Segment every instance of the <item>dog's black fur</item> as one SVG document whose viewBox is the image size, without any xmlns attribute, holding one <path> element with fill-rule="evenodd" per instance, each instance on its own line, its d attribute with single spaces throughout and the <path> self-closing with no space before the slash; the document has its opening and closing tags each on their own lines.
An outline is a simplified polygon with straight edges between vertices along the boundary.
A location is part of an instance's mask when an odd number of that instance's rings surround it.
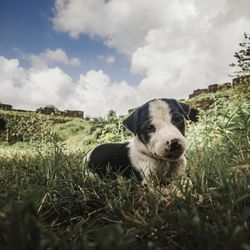
<svg viewBox="0 0 250 250">
<path fill-rule="evenodd" d="M 129 155 L 128 143 L 108 143 L 96 147 L 91 153 L 89 160 L 88 166 L 96 173 L 101 177 L 105 177 L 112 178 L 116 177 L 118 173 L 119 174 L 124 176 L 128 178 L 134 178 L 140 181 L 142 180 L 140 174 L 136 169 L 132 167 L 130 160 Z"/>
</svg>

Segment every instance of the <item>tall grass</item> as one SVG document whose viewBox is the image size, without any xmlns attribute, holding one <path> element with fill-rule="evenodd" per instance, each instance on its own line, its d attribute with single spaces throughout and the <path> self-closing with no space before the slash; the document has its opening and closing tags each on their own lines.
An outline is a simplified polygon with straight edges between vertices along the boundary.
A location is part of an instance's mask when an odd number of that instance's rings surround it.
<svg viewBox="0 0 250 250">
<path fill-rule="evenodd" d="M 79 126 L 79 121 L 59 125 L 56 129 L 57 136 L 48 137 L 45 146 L 25 143 L 24 150 L 34 153 L 18 154 L 17 150 L 9 157 L 1 157 L 0 182 L 0 243 L 1 249 L 158 249 L 234 249 L 245 250 L 250 249 L 250 192 L 249 125 L 250 104 L 245 101 L 230 103 L 221 98 L 212 108 L 202 114 L 199 123 L 190 125 L 187 134 L 190 143 L 190 147 L 187 154 L 188 162 L 187 172 L 193 184 L 191 188 L 185 189 L 179 177 L 173 177 L 173 184 L 182 192 L 182 196 L 170 187 L 162 188 L 155 184 L 143 186 L 130 180 L 126 180 L 118 176 L 117 180 L 107 180 L 98 178 L 90 179 L 86 173 L 86 167 L 81 160 L 85 150 L 69 150 L 70 144 L 65 143 L 68 134 L 75 134 L 79 137 L 84 134 L 94 132 L 98 129 L 85 126 Z M 105 135 L 99 132 L 95 134 L 96 138 L 78 139 L 79 145 L 88 146 L 95 144 L 97 138 L 105 140 Z M 114 128 L 107 128 L 108 134 Z"/>
</svg>

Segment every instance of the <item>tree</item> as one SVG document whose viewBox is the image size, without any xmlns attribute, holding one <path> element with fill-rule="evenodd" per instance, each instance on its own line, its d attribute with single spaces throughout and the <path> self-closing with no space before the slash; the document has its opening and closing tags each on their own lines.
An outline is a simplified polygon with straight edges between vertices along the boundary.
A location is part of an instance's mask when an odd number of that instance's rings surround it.
<svg viewBox="0 0 250 250">
<path fill-rule="evenodd" d="M 116 117 L 116 112 L 114 110 L 110 110 L 109 112 L 108 110 L 107 119 L 114 119 L 112 118 Z"/>
<path fill-rule="evenodd" d="M 233 63 L 228 66 L 234 67 L 237 67 L 237 70 L 235 71 L 233 76 L 240 77 L 240 76 L 244 76 L 250 74 L 250 36 L 246 33 L 244 33 L 244 40 L 241 44 L 240 42 L 239 45 L 241 48 L 238 52 L 235 52 L 234 57 L 236 58 L 237 62 L 238 63 Z"/>
</svg>

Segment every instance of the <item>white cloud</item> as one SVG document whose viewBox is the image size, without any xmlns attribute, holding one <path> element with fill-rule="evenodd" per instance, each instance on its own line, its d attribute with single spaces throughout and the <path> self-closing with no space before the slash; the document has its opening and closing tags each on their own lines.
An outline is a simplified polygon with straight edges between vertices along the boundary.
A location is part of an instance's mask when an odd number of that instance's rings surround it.
<svg viewBox="0 0 250 250">
<path fill-rule="evenodd" d="M 245 32 L 249 31 L 250 23 L 249 11 L 250 7 L 250 0 L 240 0 L 236 2 L 234 0 L 210 1 L 190 0 L 186 1 L 176 0 L 171 1 L 159 0 L 152 1 L 138 0 L 114 0 L 110 1 L 90 0 L 56 0 L 55 9 L 55 15 L 53 21 L 55 29 L 66 32 L 76 39 L 81 33 L 101 37 L 106 44 L 115 48 L 119 51 L 127 54 L 131 60 L 131 72 L 142 75 L 143 79 L 135 89 L 142 100 L 160 96 L 177 98 L 186 97 L 193 89 L 205 87 L 209 84 L 229 80 L 228 76 L 230 72 L 228 65 L 234 60 L 233 55 Z"/>
<path fill-rule="evenodd" d="M 47 65 L 52 65 L 56 63 L 59 63 L 67 65 L 75 66 L 79 66 L 81 63 L 79 59 L 75 57 L 69 58 L 65 51 L 63 49 L 59 48 L 55 49 L 56 50 L 46 49 L 45 51 L 38 55 L 31 54 L 30 57 L 29 57 L 33 66 L 34 67 L 39 68 L 43 67 L 47 67 Z"/>
<path fill-rule="evenodd" d="M 79 81 L 75 88 L 75 95 L 72 99 L 72 105 L 76 108 L 81 107 L 82 104 L 85 110 L 87 111 L 89 115 L 98 115 L 98 116 L 106 114 L 109 110 L 113 109 L 121 113 L 127 113 L 129 103 L 131 104 L 138 105 L 138 100 L 134 98 L 136 93 L 135 89 L 125 82 L 113 83 L 107 75 L 103 71 L 99 71 L 91 70 L 84 75 L 80 75 Z"/>
<path fill-rule="evenodd" d="M 98 58 L 100 60 L 104 61 L 109 65 L 111 65 L 115 63 L 116 62 L 116 58 L 114 56 L 110 55 L 105 55 L 107 56 L 103 55 L 99 55 Z"/>
<path fill-rule="evenodd" d="M 222 30 L 216 32 L 211 30 L 206 30 L 202 31 L 194 25 L 192 32 L 185 33 L 185 25 L 183 29 L 170 31 L 167 29 L 160 29 L 150 30 L 145 39 L 145 44 L 141 47 L 132 55 L 131 64 L 131 71 L 137 74 L 141 74 L 144 77 L 138 87 L 139 94 L 148 98 L 164 96 L 179 98 L 186 98 L 194 89 L 206 87 L 210 84 L 214 83 L 223 82 L 230 80 L 229 75 L 230 70 L 228 66 L 233 59 L 233 54 L 237 49 L 237 45 L 244 31 L 242 27 L 246 27 L 250 21 L 242 18 Z M 169 36 L 173 35 L 177 34 L 175 41 L 170 43 L 166 42 Z M 204 44 L 198 40 L 205 39 Z"/>
<path fill-rule="evenodd" d="M 9 103 L 14 105 L 15 107 L 22 108 L 36 109 L 40 106 L 43 106 L 47 104 L 55 104 L 61 107 L 65 107 L 65 102 L 71 95 L 73 86 L 71 78 L 65 73 L 60 69 L 56 67 L 54 68 L 37 69 L 33 68 L 27 69 L 20 67 L 18 59 L 8 59 L 0 55 L 0 101 L 4 103 Z"/>
<path fill-rule="evenodd" d="M 115 62 L 115 57 L 113 56 L 108 56 L 106 59 L 107 64 L 114 64 Z"/>
<path fill-rule="evenodd" d="M 126 113 L 130 105 L 137 106 L 140 102 L 139 98 L 135 98 L 136 94 L 136 90 L 124 81 L 116 83 L 112 82 L 109 77 L 102 71 L 91 70 L 84 75 L 80 74 L 78 82 L 73 82 L 70 76 L 57 67 L 51 68 L 32 68 L 26 69 L 20 66 L 18 59 L 10 59 L 0 56 L 0 102 L 14 105 L 17 108 L 34 109 L 47 104 L 52 104 L 61 109 L 72 109 L 83 110 L 88 116 L 104 116 L 109 110 L 114 109 L 120 113 Z"/>
<path fill-rule="evenodd" d="M 184 2 L 182 1 L 172 1 L 158 0 L 152 1 L 136 0 L 118 0 L 107 1 L 93 0 L 55 0 L 55 16 L 53 20 L 55 30 L 58 30 L 68 32 L 73 37 L 77 38 L 81 33 L 85 33 L 91 36 L 99 36 L 103 38 L 108 45 L 116 47 L 121 51 L 129 54 L 135 51 L 143 42 L 145 37 L 150 29 L 164 26 L 173 25 L 176 21 L 185 22 L 187 18 L 196 14 L 196 10 L 193 1 Z"/>
</svg>

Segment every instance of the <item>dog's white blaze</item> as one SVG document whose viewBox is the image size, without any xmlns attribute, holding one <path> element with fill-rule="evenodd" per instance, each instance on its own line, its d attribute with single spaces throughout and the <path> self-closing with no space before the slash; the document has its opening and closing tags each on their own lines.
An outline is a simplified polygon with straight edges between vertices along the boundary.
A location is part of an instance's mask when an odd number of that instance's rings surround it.
<svg viewBox="0 0 250 250">
<path fill-rule="evenodd" d="M 160 157 L 164 157 L 164 156 L 169 148 L 171 140 L 176 139 L 174 138 L 178 139 L 184 150 L 183 154 L 187 148 L 187 140 L 171 121 L 171 116 L 170 109 L 167 103 L 161 100 L 155 100 L 149 103 L 149 112 L 152 122 L 153 125 L 155 126 L 156 130 L 151 136 L 151 138 L 148 144 L 148 147 L 151 152 L 156 155 Z"/>
<path fill-rule="evenodd" d="M 130 150 L 129 151 L 131 161 L 133 165 L 136 169 L 140 171 L 144 179 L 148 177 L 150 175 L 151 171 L 153 171 L 158 167 L 162 166 L 165 170 L 169 168 L 169 162 L 165 161 L 158 160 L 154 158 L 153 158 L 151 153 L 148 149 L 140 140 L 136 135 L 129 144 L 128 146 Z"/>
</svg>

